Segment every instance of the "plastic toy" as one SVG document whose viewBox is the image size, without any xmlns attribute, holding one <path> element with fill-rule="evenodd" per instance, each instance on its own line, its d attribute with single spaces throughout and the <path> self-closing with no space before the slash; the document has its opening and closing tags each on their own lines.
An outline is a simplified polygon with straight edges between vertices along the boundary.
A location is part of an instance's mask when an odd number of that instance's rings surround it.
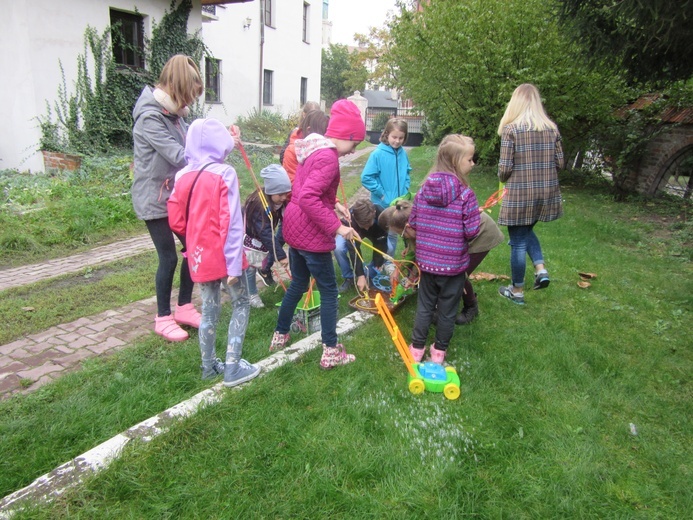
<svg viewBox="0 0 693 520">
<path fill-rule="evenodd" d="M 417 395 L 427 390 L 430 392 L 443 393 L 446 398 L 452 400 L 459 398 L 460 394 L 460 380 L 455 368 L 450 366 L 444 367 L 438 364 L 430 362 L 418 363 L 414 362 L 408 347 L 381 294 L 377 293 L 375 299 L 375 303 L 379 313 L 383 320 L 399 353 L 402 358 L 409 373 L 408 378 L 408 388 L 411 393 Z"/>
</svg>

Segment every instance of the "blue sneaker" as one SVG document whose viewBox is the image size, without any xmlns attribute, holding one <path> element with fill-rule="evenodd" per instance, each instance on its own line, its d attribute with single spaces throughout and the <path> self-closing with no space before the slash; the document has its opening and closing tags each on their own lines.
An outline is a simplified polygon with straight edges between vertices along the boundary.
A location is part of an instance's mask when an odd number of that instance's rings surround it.
<svg viewBox="0 0 693 520">
<path fill-rule="evenodd" d="M 512 284 L 507 286 L 501 286 L 498 291 L 501 296 L 506 298 L 515 303 L 520 305 L 524 305 L 525 301 L 524 300 L 524 293 L 514 293 L 512 290 Z"/>
<path fill-rule="evenodd" d="M 235 363 L 227 363 L 225 366 L 223 385 L 227 387 L 234 387 L 250 380 L 258 376 L 261 372 L 261 368 L 251 364 L 242 358 L 241 360 Z"/>
<path fill-rule="evenodd" d="M 218 358 L 213 361 L 212 366 L 206 367 L 202 366 L 202 374 L 201 379 L 206 380 L 213 379 L 219 375 L 223 374 L 225 369 L 225 364 Z"/>
</svg>

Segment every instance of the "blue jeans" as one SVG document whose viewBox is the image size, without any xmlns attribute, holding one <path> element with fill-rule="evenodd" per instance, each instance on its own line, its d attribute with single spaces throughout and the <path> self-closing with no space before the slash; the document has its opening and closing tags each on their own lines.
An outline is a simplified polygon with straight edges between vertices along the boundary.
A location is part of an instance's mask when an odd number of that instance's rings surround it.
<svg viewBox="0 0 693 520">
<path fill-rule="evenodd" d="M 221 306 L 220 298 L 222 285 L 231 297 L 232 307 L 232 314 L 229 324 L 226 357 L 226 363 L 238 362 L 241 358 L 243 344 L 249 319 L 250 307 L 245 273 L 243 273 L 234 285 L 228 286 L 225 279 L 202 283 L 198 284 L 200 288 L 202 303 L 201 323 L 199 329 L 199 339 L 202 362 L 203 367 L 211 367 L 216 357 L 215 347 L 216 341 L 216 330 L 219 319 Z"/>
<path fill-rule="evenodd" d="M 244 271 L 244 277 L 246 278 L 247 290 L 249 296 L 258 294 L 256 277 L 257 275 L 257 268 L 250 266 Z"/>
<path fill-rule="evenodd" d="M 508 226 L 509 242 L 511 249 L 510 264 L 511 262 L 511 276 L 513 285 L 517 287 L 523 287 L 524 283 L 526 267 L 526 255 L 528 255 L 535 266 L 544 262 L 541 246 L 537 237 L 533 230 L 535 224 L 528 226 Z"/>
<path fill-rule="evenodd" d="M 338 297 L 338 291 L 334 266 L 331 253 L 318 253 L 295 249 L 290 246 L 289 251 L 289 258 L 292 280 L 284 297 L 280 308 L 276 331 L 282 334 L 288 334 L 296 308 L 304 293 L 308 290 L 310 277 L 313 276 L 320 294 L 320 313 L 322 342 L 329 347 L 335 347 L 338 341 L 336 328 L 338 313 L 337 301 Z"/>
<path fill-rule="evenodd" d="M 336 246 L 334 253 L 342 275 L 343 279 L 354 279 L 354 274 L 353 267 L 356 260 L 355 248 L 352 242 L 344 239 L 341 235 L 337 235 L 336 240 Z M 371 280 L 380 273 L 375 267 L 371 261 L 370 263 L 364 266 L 364 273 L 370 281 Z"/>
</svg>

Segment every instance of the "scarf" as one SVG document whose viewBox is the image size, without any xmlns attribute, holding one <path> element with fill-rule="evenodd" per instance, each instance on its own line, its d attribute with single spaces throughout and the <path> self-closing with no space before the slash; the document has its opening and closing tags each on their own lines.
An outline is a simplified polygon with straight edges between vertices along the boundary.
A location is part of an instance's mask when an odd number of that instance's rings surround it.
<svg viewBox="0 0 693 520">
<path fill-rule="evenodd" d="M 190 110 L 186 105 L 179 109 L 170 96 L 170 95 L 163 90 L 158 87 L 154 89 L 153 94 L 156 101 L 169 113 L 177 115 L 181 117 L 186 117 L 190 114 Z"/>
</svg>

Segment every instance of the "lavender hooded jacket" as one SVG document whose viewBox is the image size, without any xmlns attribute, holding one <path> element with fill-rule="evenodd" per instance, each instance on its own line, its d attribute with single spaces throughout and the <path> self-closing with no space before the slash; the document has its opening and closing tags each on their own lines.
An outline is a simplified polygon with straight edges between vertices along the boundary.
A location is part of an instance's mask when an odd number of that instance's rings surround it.
<svg viewBox="0 0 693 520">
<path fill-rule="evenodd" d="M 462 183 L 455 174 L 441 172 L 430 174 L 415 197 L 408 224 L 416 230 L 416 256 L 418 265 L 422 271 L 445 276 L 453 276 L 464 272 L 469 265 L 468 242 L 478 235 L 480 223 L 480 218 L 477 199 L 473 191 Z"/>
</svg>

